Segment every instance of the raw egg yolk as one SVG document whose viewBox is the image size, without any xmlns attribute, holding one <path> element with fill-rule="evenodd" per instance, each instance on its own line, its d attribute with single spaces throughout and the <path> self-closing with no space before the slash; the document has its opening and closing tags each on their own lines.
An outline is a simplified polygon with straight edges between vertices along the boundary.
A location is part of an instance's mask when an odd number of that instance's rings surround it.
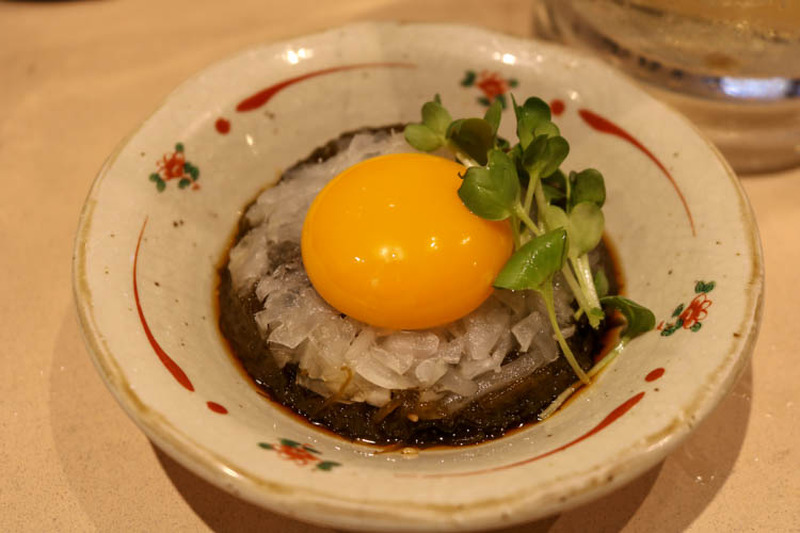
<svg viewBox="0 0 800 533">
<path fill-rule="evenodd" d="M 475 310 L 492 292 L 492 283 L 512 253 L 513 241 L 508 221 L 494 222 L 481 219 L 466 208 L 457 194 L 465 167 L 450 160 L 425 154 L 391 154 L 368 159 L 349 168 L 333 179 L 315 198 L 305 218 L 301 245 L 303 262 L 310 281 L 322 298 L 339 311 L 373 326 L 394 329 L 424 329 L 452 322 Z"/>
</svg>

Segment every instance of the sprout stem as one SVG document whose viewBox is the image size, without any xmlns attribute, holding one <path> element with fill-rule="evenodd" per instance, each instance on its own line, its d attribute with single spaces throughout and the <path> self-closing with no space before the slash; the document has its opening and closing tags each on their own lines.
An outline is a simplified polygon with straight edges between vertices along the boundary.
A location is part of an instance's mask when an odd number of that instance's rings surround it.
<svg viewBox="0 0 800 533">
<path fill-rule="evenodd" d="M 578 280 L 583 290 L 586 297 L 587 303 L 591 308 L 601 309 L 601 305 L 597 293 L 590 265 L 589 266 L 588 256 L 585 254 L 571 260 L 574 269 L 578 277 Z"/>
<path fill-rule="evenodd" d="M 525 210 L 518 202 L 514 207 L 514 213 L 525 225 L 529 230 L 532 233 L 536 236 L 541 236 L 544 232 L 529 216 Z"/>
<path fill-rule="evenodd" d="M 553 290 L 552 281 L 544 283 L 540 291 L 545 302 L 551 324 L 563 353 L 576 375 L 584 384 L 588 384 L 590 381 L 588 377 L 579 365 L 567 343 L 559 327 L 556 317 L 553 296 Z"/>
<path fill-rule="evenodd" d="M 586 314 L 591 326 L 596 330 L 599 325 L 599 318 L 595 317 L 590 311 L 592 309 L 587 300 L 586 295 L 567 264 L 565 264 L 561 271 L 569 287 L 580 307 Z"/>
<path fill-rule="evenodd" d="M 523 206 L 526 213 L 530 213 L 531 208 L 533 204 L 533 199 L 538 185 L 540 185 L 540 178 L 538 173 L 530 171 L 532 170 L 525 169 L 528 170 L 529 176 L 528 186 L 526 190 L 525 200 Z"/>
<path fill-rule="evenodd" d="M 514 249 L 517 250 L 522 246 L 520 235 L 519 220 L 516 216 L 512 215 L 508 218 L 511 225 L 513 242 L 514 244 Z"/>
<path fill-rule="evenodd" d="M 445 145 L 454 155 L 459 162 L 468 168 L 473 167 L 482 167 L 479 163 L 468 155 L 458 149 L 456 145 L 448 140 Z"/>
</svg>

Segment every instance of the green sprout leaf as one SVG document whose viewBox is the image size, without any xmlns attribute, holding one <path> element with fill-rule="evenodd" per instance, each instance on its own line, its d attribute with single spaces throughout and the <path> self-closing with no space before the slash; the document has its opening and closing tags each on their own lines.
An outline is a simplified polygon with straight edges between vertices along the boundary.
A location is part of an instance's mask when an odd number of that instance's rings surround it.
<svg viewBox="0 0 800 533">
<path fill-rule="evenodd" d="M 604 270 L 600 269 L 594 274 L 594 283 L 598 296 L 601 297 L 608 295 L 610 288 L 609 281 Z"/>
<path fill-rule="evenodd" d="M 486 165 L 488 160 L 487 154 L 494 146 L 494 132 L 490 123 L 483 119 L 477 118 L 470 118 L 457 120 L 451 123 L 447 131 L 447 138 L 462 152 L 475 161 L 480 165 Z"/>
<path fill-rule="evenodd" d="M 557 171 L 544 178 L 543 179 L 543 183 L 554 187 L 563 191 L 567 191 L 567 178 L 561 170 L 557 170 Z"/>
<path fill-rule="evenodd" d="M 575 206 L 583 202 L 588 202 L 596 204 L 599 208 L 603 206 L 606 198 L 606 193 L 603 176 L 600 172 L 593 168 L 589 168 L 579 173 L 571 172 L 569 178 L 570 184 L 569 211 Z"/>
<path fill-rule="evenodd" d="M 433 132 L 443 136 L 446 132 L 448 127 L 453 120 L 450 114 L 441 104 L 438 98 L 433 101 L 426 102 L 422 108 L 422 124 L 426 126 Z"/>
<path fill-rule="evenodd" d="M 506 101 L 501 94 L 491 102 L 487 97 L 478 100 L 488 107 L 483 118 L 452 119 L 438 94 L 422 108 L 422 123 L 406 127 L 405 137 L 413 147 L 429 152 L 445 146 L 467 168 L 458 194 L 465 205 L 476 215 L 489 220 L 509 220 L 516 250 L 494 281 L 495 287 L 513 290 L 534 290 L 541 294 L 547 308 L 548 317 L 561 350 L 578 378 L 584 383 L 612 358 L 607 356 L 587 373 L 579 365 L 559 328 L 554 306 L 553 277 L 559 271 L 579 307 L 576 317 L 585 316 L 592 328 L 598 329 L 605 316 L 602 306 L 619 309 L 627 321 L 622 343 L 653 328 L 656 319 L 649 310 L 620 296 L 608 296 L 609 281 L 603 271 L 593 272 L 588 255 L 601 242 L 605 221 L 601 209 L 606 199 L 604 179 L 600 172 L 591 168 L 567 176 L 559 169 L 571 150 L 557 125 L 552 122 L 550 107 L 540 98 L 529 98 L 520 106 L 511 95 L 519 142 L 513 145 L 497 136 Z M 701 294 L 713 290 L 714 282 L 698 282 L 695 291 Z M 469 70 L 461 84 L 475 84 L 476 74 Z M 166 184 L 158 178 L 159 191 Z M 676 327 L 682 327 L 682 321 L 678 318 Z"/>
<path fill-rule="evenodd" d="M 497 132 L 501 121 L 503 108 L 502 101 L 496 98 L 491 104 L 487 110 L 484 116 L 484 120 L 489 123 L 492 128 L 492 131 L 495 136 Z"/>
<path fill-rule="evenodd" d="M 626 320 L 626 325 L 620 334 L 623 340 L 629 340 L 634 338 L 653 329 L 655 325 L 655 315 L 648 309 L 627 298 L 620 296 L 604 296 L 600 301 L 604 306 L 619 310 Z"/>
<path fill-rule="evenodd" d="M 542 100 L 536 97 L 528 98 L 522 106 L 518 106 L 512 95 L 512 99 L 517 123 L 517 134 L 523 149 L 526 149 L 530 143 L 534 140 L 534 132 L 538 126 L 551 120 L 551 114 L 549 106 Z"/>
<path fill-rule="evenodd" d="M 543 189 L 545 196 L 545 200 L 549 203 L 558 202 L 566 198 L 566 194 L 563 190 L 547 184 L 543 184 Z"/>
<path fill-rule="evenodd" d="M 570 223 L 569 218 L 565 211 L 559 207 L 554 205 L 546 205 L 546 206 L 541 215 L 544 220 L 546 228 L 549 230 L 553 230 L 559 228 L 565 229 L 569 236 L 570 228 Z"/>
<path fill-rule="evenodd" d="M 549 137 L 546 135 L 539 135 L 532 141 L 524 151 L 522 157 L 522 164 L 531 176 L 537 176 L 543 178 L 548 177 L 556 171 L 567 156 L 569 152 L 569 145 L 565 139 L 559 136 L 553 137 Z"/>
<path fill-rule="evenodd" d="M 567 232 L 562 229 L 557 229 L 534 238 L 523 246 L 513 254 L 496 278 L 494 283 L 495 287 L 513 290 L 522 290 L 526 289 L 541 290 L 563 266 L 567 248 Z"/>
<path fill-rule="evenodd" d="M 515 166 L 509 156 L 500 150 L 494 149 L 489 154 L 488 167 L 472 167 L 467 170 L 458 194 L 468 209 L 480 217 L 489 220 L 503 220 L 512 215 L 515 204 L 519 203 L 520 186 Z"/>
<path fill-rule="evenodd" d="M 546 205 L 542 214 L 547 230 L 553 230 L 561 227 L 567 231 L 569 243 L 568 257 L 574 259 L 587 253 L 595 248 L 602 238 L 604 227 L 604 219 L 602 211 L 595 204 L 584 202 L 574 208 L 572 212 L 568 214 L 560 207 L 550 204 Z"/>
<path fill-rule="evenodd" d="M 604 216 L 601 210 L 596 204 L 588 202 L 581 202 L 573 208 L 569 215 L 569 225 L 568 225 L 570 244 L 569 251 L 569 257 L 576 258 L 585 254 L 594 249 L 601 241 L 604 228 Z"/>
<path fill-rule="evenodd" d="M 567 184 L 567 178 L 561 170 L 556 170 L 554 173 L 542 179 L 543 190 L 545 194 L 545 198 L 548 203 L 559 203 L 566 198 L 568 189 Z"/>
<path fill-rule="evenodd" d="M 443 144 L 443 140 L 441 136 L 426 126 L 421 124 L 411 124 L 406 126 L 404 133 L 405 140 L 413 147 L 424 152 L 430 152 L 440 148 Z"/>
<path fill-rule="evenodd" d="M 548 137 L 553 137 L 560 136 L 560 131 L 558 127 L 551 121 L 547 121 L 540 124 L 533 130 L 534 137 L 537 137 L 541 135 L 544 135 Z"/>
</svg>

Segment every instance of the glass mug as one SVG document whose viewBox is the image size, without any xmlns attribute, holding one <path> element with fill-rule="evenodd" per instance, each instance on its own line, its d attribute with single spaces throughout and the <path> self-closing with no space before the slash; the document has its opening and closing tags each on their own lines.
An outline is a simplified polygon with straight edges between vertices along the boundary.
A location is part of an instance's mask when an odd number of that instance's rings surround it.
<svg viewBox="0 0 800 533">
<path fill-rule="evenodd" d="M 643 83 L 644 87 L 683 112 L 709 136 L 739 173 L 765 172 L 800 165 L 800 0 L 538 0 L 535 10 L 534 31 L 536 35 L 595 52 Z"/>
</svg>

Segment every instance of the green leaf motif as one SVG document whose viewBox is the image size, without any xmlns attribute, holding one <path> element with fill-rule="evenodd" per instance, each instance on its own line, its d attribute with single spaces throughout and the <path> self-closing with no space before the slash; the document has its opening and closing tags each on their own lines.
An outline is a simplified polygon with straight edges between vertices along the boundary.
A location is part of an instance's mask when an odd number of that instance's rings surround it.
<svg viewBox="0 0 800 533">
<path fill-rule="evenodd" d="M 672 313 L 672 317 L 677 317 L 684 311 L 685 307 L 684 303 L 680 303 Z"/>
<path fill-rule="evenodd" d="M 322 461 L 316 465 L 316 469 L 324 471 L 331 471 L 334 467 L 341 466 L 341 464 L 336 462 L 330 461 Z"/>
<path fill-rule="evenodd" d="M 192 183 L 190 179 L 186 178 L 183 178 L 179 180 L 178 186 L 181 190 L 187 187 Z"/>
<path fill-rule="evenodd" d="M 149 180 L 155 182 L 157 182 L 161 180 L 161 178 L 159 174 L 157 173 L 151 173 L 149 176 Z"/>
<path fill-rule="evenodd" d="M 697 322 L 689 328 L 692 332 L 696 332 L 700 330 L 702 326 L 702 323 L 698 322 Z"/>
<path fill-rule="evenodd" d="M 287 446 L 295 448 L 300 446 L 299 442 L 288 439 L 282 438 L 281 440 L 280 438 L 280 443 L 285 446 Z"/>
<path fill-rule="evenodd" d="M 464 87 L 468 87 L 472 86 L 475 82 L 477 76 L 475 72 L 471 70 L 467 70 L 465 73 L 465 77 L 461 80 L 460 85 Z"/>
<path fill-rule="evenodd" d="M 661 336 L 668 337 L 675 333 L 679 328 L 678 326 L 674 325 L 673 325 L 663 329 L 661 332 Z"/>
<path fill-rule="evenodd" d="M 184 152 L 184 145 L 181 143 L 176 143 L 175 147 L 175 151 L 178 152 Z"/>
<path fill-rule="evenodd" d="M 702 293 L 708 293 L 712 291 L 715 287 L 715 281 L 708 282 L 698 281 L 695 286 L 695 293 L 699 294 Z"/>
<path fill-rule="evenodd" d="M 305 450 L 313 454 L 320 455 L 323 453 L 310 446 L 305 444 L 301 447 Z"/>
<path fill-rule="evenodd" d="M 185 161 L 184 166 L 184 171 L 192 177 L 192 181 L 196 181 L 198 179 L 199 175 L 199 169 L 190 163 Z"/>
<path fill-rule="evenodd" d="M 513 290 L 522 290 L 526 289 L 541 290 L 545 283 L 549 283 L 553 275 L 562 269 L 566 255 L 567 243 L 567 232 L 563 229 L 556 229 L 533 239 L 524 245 L 512 255 L 495 280 L 493 286 Z"/>
<path fill-rule="evenodd" d="M 158 192 L 162 192 L 164 191 L 166 187 L 166 182 L 161 179 L 159 179 L 156 183 L 157 188 Z"/>
<path fill-rule="evenodd" d="M 490 99 L 484 96 L 480 96 L 482 97 L 478 97 L 477 100 L 481 105 L 486 106 L 490 106 L 491 104 Z"/>
<path fill-rule="evenodd" d="M 258 442 L 259 447 L 269 450 L 274 450 L 274 446 L 272 444 L 264 442 L 260 442 L 259 444 Z"/>
</svg>

